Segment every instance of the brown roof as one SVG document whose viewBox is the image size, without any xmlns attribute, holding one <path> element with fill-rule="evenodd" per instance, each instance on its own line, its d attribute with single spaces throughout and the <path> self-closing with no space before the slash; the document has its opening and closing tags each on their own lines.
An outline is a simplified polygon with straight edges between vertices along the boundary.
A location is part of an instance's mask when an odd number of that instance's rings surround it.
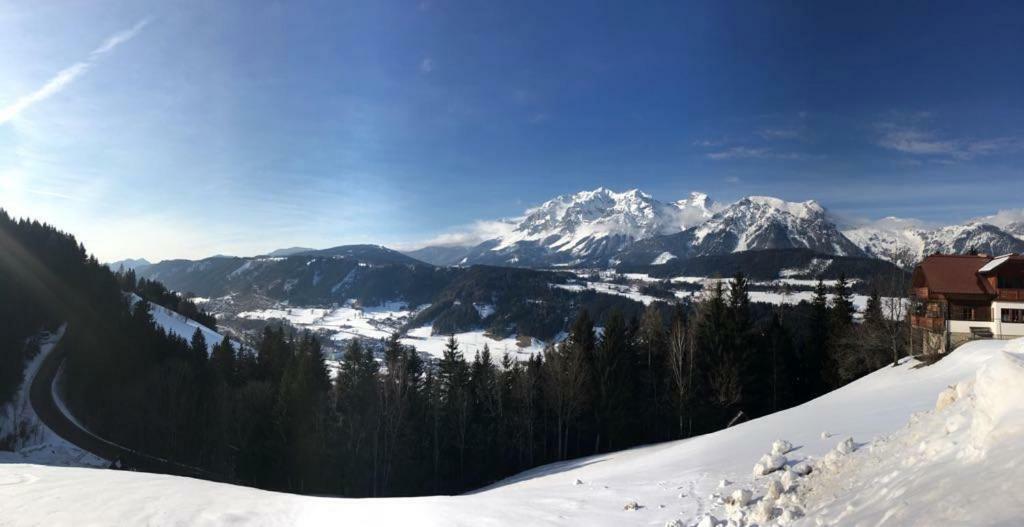
<svg viewBox="0 0 1024 527">
<path fill-rule="evenodd" d="M 979 295 L 992 296 L 998 294 L 977 271 L 993 259 L 988 256 L 958 255 L 946 255 L 936 254 L 926 257 L 915 269 L 913 279 L 915 287 L 927 287 L 930 294 L 953 295 Z"/>
</svg>

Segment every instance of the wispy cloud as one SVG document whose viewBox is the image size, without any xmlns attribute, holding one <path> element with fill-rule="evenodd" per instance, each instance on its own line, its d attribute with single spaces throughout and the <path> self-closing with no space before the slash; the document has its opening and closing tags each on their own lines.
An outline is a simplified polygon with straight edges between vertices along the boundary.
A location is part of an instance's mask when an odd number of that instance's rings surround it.
<svg viewBox="0 0 1024 527">
<path fill-rule="evenodd" d="M 837 215 L 836 222 L 843 228 L 863 228 L 877 230 L 896 231 L 900 231 L 912 229 L 932 229 L 940 226 L 940 224 L 935 222 L 930 222 L 916 218 L 905 218 L 890 216 L 877 219 L 868 219 L 860 217 L 856 217 Z"/>
<path fill-rule="evenodd" d="M 0 109 L 0 125 L 13 119 L 26 109 L 60 92 L 89 70 L 101 57 L 125 42 L 133 38 L 151 21 L 147 18 L 139 22 L 130 28 L 111 35 L 99 46 L 89 53 L 86 59 L 75 63 L 59 72 L 36 90 L 23 96 L 10 105 Z"/>
<path fill-rule="evenodd" d="M 713 160 L 752 159 L 769 159 L 794 160 L 805 159 L 807 156 L 803 154 L 792 152 L 782 152 L 766 147 L 733 146 L 724 150 L 707 153 L 706 157 Z"/>
<path fill-rule="evenodd" d="M 548 121 L 550 117 L 547 113 L 542 112 L 538 112 L 533 114 L 529 118 L 529 122 L 532 124 L 541 124 Z"/>
<path fill-rule="evenodd" d="M 723 139 L 704 139 L 700 140 L 693 141 L 692 145 L 696 147 L 709 148 L 715 147 L 719 147 L 724 145 L 728 142 Z"/>
<path fill-rule="evenodd" d="M 420 61 L 419 66 L 419 71 L 424 74 L 428 74 L 434 71 L 435 67 L 435 64 L 432 58 L 426 57 Z"/>
<path fill-rule="evenodd" d="M 973 221 L 988 223 L 999 227 L 1004 228 L 1012 224 L 1017 224 L 1024 225 L 1024 208 L 1010 209 L 999 210 L 996 214 L 975 218 Z M 1023 230 L 1020 234 L 1024 234 Z"/>
<path fill-rule="evenodd" d="M 943 137 L 936 132 L 917 125 L 904 125 L 888 122 L 876 124 L 879 132 L 876 142 L 879 147 L 916 156 L 938 158 L 938 161 L 966 161 L 977 157 L 1024 150 L 1024 139 L 1017 137 L 1001 137 L 980 139 L 976 138 L 959 138 Z"/>
<path fill-rule="evenodd" d="M 768 128 L 763 128 L 757 131 L 757 134 L 767 141 L 778 140 L 791 140 L 803 138 L 804 132 L 802 129 L 794 127 L 770 127 Z"/>
<path fill-rule="evenodd" d="M 403 249 L 415 249 L 433 246 L 471 246 L 509 234 L 515 229 L 516 225 L 515 221 L 509 220 L 499 220 L 495 221 L 478 221 L 468 225 L 423 241 L 395 245 Z"/>
</svg>

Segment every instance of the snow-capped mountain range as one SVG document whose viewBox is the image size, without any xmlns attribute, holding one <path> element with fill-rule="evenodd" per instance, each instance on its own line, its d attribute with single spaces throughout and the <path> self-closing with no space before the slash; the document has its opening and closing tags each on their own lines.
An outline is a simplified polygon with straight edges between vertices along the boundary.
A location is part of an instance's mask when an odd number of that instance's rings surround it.
<svg viewBox="0 0 1024 527">
<path fill-rule="evenodd" d="M 845 256 L 864 256 L 863 252 L 845 237 L 827 216 L 824 208 L 815 201 L 787 202 L 773 197 L 754 196 L 745 198 L 725 207 L 703 223 L 672 235 L 651 237 L 637 242 L 613 258 L 610 264 L 633 266 L 658 265 L 676 259 L 716 255 L 751 250 L 805 248 L 821 253 Z"/>
<path fill-rule="evenodd" d="M 931 229 L 913 227 L 913 222 L 896 218 L 886 218 L 872 224 L 847 230 L 843 233 L 870 256 L 891 261 L 905 267 L 909 267 L 927 255 L 938 252 L 943 253 L 966 253 L 972 250 L 989 254 L 1002 254 L 1024 251 L 1024 232 L 1012 232 L 994 225 L 977 221 Z"/>
<path fill-rule="evenodd" d="M 474 247 L 428 247 L 409 253 L 437 264 L 482 264 L 533 267 L 561 266 L 660 265 L 672 260 L 750 250 L 804 248 L 825 254 L 878 257 L 907 267 L 932 252 L 964 253 L 973 250 L 990 253 L 1024 252 L 1024 222 L 1006 223 L 1003 228 L 981 221 L 932 229 L 922 228 L 918 221 L 887 217 L 872 223 L 841 229 L 825 208 L 815 201 L 791 202 L 768 196 L 750 196 L 731 204 L 716 203 L 705 193 L 693 192 L 688 198 L 664 203 L 637 189 L 619 192 L 603 188 L 559 196 L 525 212 L 524 216 L 504 222 L 508 228 Z"/>
<path fill-rule="evenodd" d="M 533 267 L 596 264 L 607 260 L 638 240 L 676 233 L 709 220 L 720 206 L 712 202 L 705 193 L 692 193 L 688 198 L 669 203 L 653 199 L 650 195 L 635 189 L 619 193 L 602 187 L 594 190 L 559 196 L 527 211 L 523 217 L 506 222 L 510 228 L 504 233 L 469 250 L 458 261 L 446 263 L 507 265 Z"/>
</svg>

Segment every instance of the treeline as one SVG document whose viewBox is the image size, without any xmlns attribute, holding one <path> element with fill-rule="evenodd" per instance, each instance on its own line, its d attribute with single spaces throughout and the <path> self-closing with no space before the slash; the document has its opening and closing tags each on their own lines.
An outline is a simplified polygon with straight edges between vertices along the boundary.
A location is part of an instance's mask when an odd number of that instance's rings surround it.
<svg viewBox="0 0 1024 527">
<path fill-rule="evenodd" d="M 211 329 L 216 329 L 217 322 L 215 317 L 198 307 L 190 298 L 171 291 L 160 282 L 136 276 L 134 269 L 117 271 L 118 278 L 123 291 L 135 293 L 143 299 L 176 312 L 201 324 Z"/>
<path fill-rule="evenodd" d="M 844 279 L 829 290 L 820 282 L 813 302 L 771 308 L 750 303 L 746 278 L 739 274 L 727 284 L 716 282 L 697 302 L 669 311 L 650 306 L 640 316 L 627 318 L 613 311 L 597 326 L 585 310 L 578 315 L 564 341 L 523 363 L 493 356 L 486 347 L 473 358 L 464 357 L 456 340 L 451 338 L 440 361 L 423 361 L 416 351 L 392 337 L 378 358 L 357 341 L 350 342 L 332 382 L 318 341 L 308 334 L 288 336 L 282 328 L 266 328 L 253 350 L 239 351 L 225 340 L 207 357 L 201 334 L 175 348 L 149 352 L 126 365 L 127 353 L 107 363 L 76 364 L 76 400 L 87 401 L 92 413 L 88 423 L 104 435 L 146 451 L 217 472 L 226 479 L 265 488 L 297 492 L 351 496 L 389 496 L 464 492 L 544 463 L 710 432 L 809 400 L 893 360 L 886 331 L 902 326 L 883 317 L 881 298 L 872 298 L 863 323 L 855 323 L 852 297 Z M 141 309 L 132 312 L 133 326 L 159 332 Z M 138 349 L 122 342 L 116 349 Z"/>
<path fill-rule="evenodd" d="M 62 321 L 59 292 L 55 288 L 58 278 L 54 275 L 71 272 L 66 264 L 43 274 L 40 262 L 57 261 L 66 262 L 85 261 L 85 251 L 74 240 L 41 223 L 24 220 L 14 220 L 4 211 L 0 209 L 0 405 L 9 402 L 22 382 L 24 364 L 38 351 L 37 337 L 42 330 L 55 330 Z"/>
</svg>

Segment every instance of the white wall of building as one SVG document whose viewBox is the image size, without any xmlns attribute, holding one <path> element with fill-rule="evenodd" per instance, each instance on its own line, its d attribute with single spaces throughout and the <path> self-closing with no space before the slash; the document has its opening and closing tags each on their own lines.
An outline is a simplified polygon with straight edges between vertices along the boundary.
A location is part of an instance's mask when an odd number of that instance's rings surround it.
<svg viewBox="0 0 1024 527">
<path fill-rule="evenodd" d="M 991 330 L 993 334 L 997 334 L 997 329 L 994 322 L 974 321 L 947 320 L 949 327 L 949 331 L 953 333 L 970 333 L 972 327 L 979 328 L 987 328 Z"/>
<path fill-rule="evenodd" d="M 993 315 L 993 332 L 998 336 L 1024 336 L 1024 324 L 1020 323 L 1005 323 L 1001 322 L 1001 309 L 1024 309 L 1024 302 L 997 302 L 992 303 Z"/>
</svg>

